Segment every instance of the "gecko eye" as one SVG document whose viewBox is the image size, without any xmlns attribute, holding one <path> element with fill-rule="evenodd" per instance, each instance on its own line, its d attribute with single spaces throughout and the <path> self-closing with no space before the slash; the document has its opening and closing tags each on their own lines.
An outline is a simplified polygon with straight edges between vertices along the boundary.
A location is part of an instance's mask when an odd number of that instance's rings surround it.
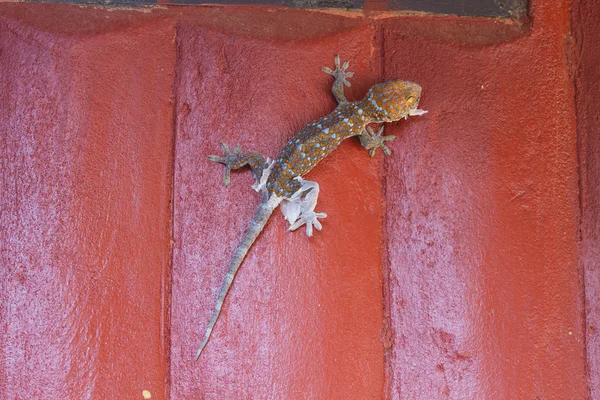
<svg viewBox="0 0 600 400">
<path fill-rule="evenodd" d="M 410 105 L 412 105 L 416 100 L 417 99 L 413 96 L 411 96 L 405 101 Z"/>
</svg>

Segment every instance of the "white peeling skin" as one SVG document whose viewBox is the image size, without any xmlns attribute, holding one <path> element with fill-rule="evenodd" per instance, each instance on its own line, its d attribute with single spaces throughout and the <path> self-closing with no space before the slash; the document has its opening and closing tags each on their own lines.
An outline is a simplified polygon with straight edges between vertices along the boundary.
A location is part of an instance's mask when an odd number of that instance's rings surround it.
<svg viewBox="0 0 600 400">
<path fill-rule="evenodd" d="M 299 198 L 295 200 L 284 200 L 281 205 L 282 214 L 283 213 L 285 218 L 290 224 L 294 224 L 298 218 L 300 214 L 301 210 L 301 203 Z"/>
<path fill-rule="evenodd" d="M 291 225 L 289 229 L 293 231 L 306 223 L 306 232 L 309 237 L 313 235 L 313 227 L 318 230 L 322 230 L 322 226 L 318 219 L 328 216 L 324 213 L 315 213 L 314 210 L 317 202 L 319 190 L 319 186 L 316 182 L 306 181 L 299 177 L 294 178 L 302 184 L 301 188 L 288 199 L 286 199 L 288 204 L 284 207 L 290 207 L 286 210 L 282 209 Z M 293 221 L 289 219 L 286 213 L 289 213 Z M 295 208 L 299 206 L 299 211 Z M 295 215 L 298 211 L 300 215 Z"/>
<path fill-rule="evenodd" d="M 429 111 L 418 109 L 413 109 L 409 111 L 409 115 L 412 116 L 420 116 L 425 114 Z"/>
<path fill-rule="evenodd" d="M 283 198 L 278 196 L 274 194 L 272 194 L 268 200 L 267 203 L 267 207 L 271 208 L 269 209 L 274 209 L 282 202 Z"/>
<path fill-rule="evenodd" d="M 261 176 L 259 180 L 252 185 L 252 187 L 255 191 L 259 192 L 264 189 L 266 189 L 266 184 L 269 177 L 271 173 L 271 171 L 275 163 L 275 160 L 271 161 L 271 160 L 267 158 L 266 162 L 269 164 L 267 168 L 264 169 Z"/>
<path fill-rule="evenodd" d="M 304 224 L 306 224 L 306 233 L 310 238 L 313 234 L 313 226 L 318 230 L 322 230 L 322 226 L 317 218 L 325 218 L 327 215 L 324 213 L 315 213 L 314 211 L 310 211 L 306 213 L 303 213 L 300 217 L 289 229 L 291 231 L 295 230 Z"/>
</svg>

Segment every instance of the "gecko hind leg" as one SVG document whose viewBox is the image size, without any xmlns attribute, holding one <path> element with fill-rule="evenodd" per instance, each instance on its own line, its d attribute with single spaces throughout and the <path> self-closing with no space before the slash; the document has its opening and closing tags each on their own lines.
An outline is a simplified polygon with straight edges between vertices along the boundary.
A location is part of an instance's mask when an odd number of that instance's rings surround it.
<svg viewBox="0 0 600 400">
<path fill-rule="evenodd" d="M 364 129 L 359 138 L 363 147 L 368 150 L 370 157 L 374 156 L 377 148 L 381 148 L 384 153 L 389 156 L 393 153 L 385 144 L 386 141 L 391 141 L 397 138 L 393 135 L 383 136 L 382 135 L 384 128 L 382 125 L 375 133 L 371 127 L 367 126 L 365 131 Z"/>
<path fill-rule="evenodd" d="M 346 71 L 349 66 L 349 61 L 344 62 L 340 67 L 340 59 L 339 55 L 336 55 L 334 60 L 335 66 L 335 70 L 331 70 L 331 69 L 327 67 L 323 67 L 324 72 L 335 77 L 335 80 L 332 87 L 332 92 L 336 99 L 339 104 L 343 104 L 347 103 L 344 93 L 344 85 L 350 87 L 351 85 L 347 78 L 351 78 L 354 74 L 353 72 L 348 72 Z"/>
<path fill-rule="evenodd" d="M 293 195 L 282 202 L 282 212 L 291 225 L 289 230 L 294 231 L 306 223 L 306 233 L 309 237 L 313 235 L 313 227 L 318 230 L 322 230 L 322 226 L 318 218 L 324 218 L 328 215 L 324 213 L 315 213 L 314 209 L 317 203 L 319 191 L 319 185 L 315 182 L 305 180 L 300 177 L 294 178 L 299 184 L 299 188 Z"/>
<path fill-rule="evenodd" d="M 260 153 L 254 152 L 249 152 L 242 155 L 240 146 L 235 146 L 233 153 L 225 143 L 220 143 L 224 154 L 224 157 L 213 155 L 209 155 L 208 158 L 211 161 L 224 164 L 226 168 L 223 181 L 224 185 L 228 186 L 230 182 L 230 171 L 249 165 L 257 181 L 252 187 L 257 191 L 259 191 L 263 188 L 273 163 L 267 158 L 266 160 Z"/>
</svg>

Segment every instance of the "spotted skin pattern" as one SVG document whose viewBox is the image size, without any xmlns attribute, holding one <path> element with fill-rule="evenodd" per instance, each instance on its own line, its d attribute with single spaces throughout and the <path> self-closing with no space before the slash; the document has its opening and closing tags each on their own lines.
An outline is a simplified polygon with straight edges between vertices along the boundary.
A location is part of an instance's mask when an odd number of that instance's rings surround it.
<svg viewBox="0 0 600 400">
<path fill-rule="evenodd" d="M 343 140 L 357 135 L 363 147 L 368 150 L 371 157 L 375 155 L 376 149 L 380 148 L 387 155 L 391 155 L 391 151 L 384 142 L 393 140 L 396 136 L 383 136 L 383 126 L 374 132 L 368 125 L 396 121 L 413 116 L 423 115 L 426 111 L 417 109 L 421 94 L 421 86 L 408 81 L 394 80 L 375 85 L 368 92 L 363 100 L 349 103 L 344 94 L 344 86 L 350 87 L 350 83 L 347 79 L 354 75 L 347 71 L 349 61 L 340 66 L 340 58 L 336 55 L 334 71 L 326 67 L 322 69 L 335 78 L 331 91 L 338 103 L 336 109 L 328 115 L 308 125 L 291 139 L 283 149 L 278 159 L 273 162 L 256 152 L 242 154 L 239 145 L 232 153 L 226 145 L 221 144 L 225 157 L 210 155 L 209 160 L 226 165 L 224 183 L 227 187 L 230 181 L 230 170 L 241 168 L 246 165 L 250 166 L 257 181 L 253 188 L 262 193 L 263 199 L 256 214 L 235 253 L 217 299 L 217 303 L 196 357 L 197 360 L 209 340 L 212 331 L 220 314 L 223 303 L 237 272 L 250 248 L 264 227 L 273 211 L 281 204 L 283 213 L 291 225 L 290 231 L 306 224 L 307 235 L 312 237 L 313 227 L 319 231 L 322 227 L 318 219 L 327 215 L 315 211 L 319 188 L 317 183 L 303 180 L 301 177 L 310 171 L 325 157 L 338 147 Z"/>
</svg>

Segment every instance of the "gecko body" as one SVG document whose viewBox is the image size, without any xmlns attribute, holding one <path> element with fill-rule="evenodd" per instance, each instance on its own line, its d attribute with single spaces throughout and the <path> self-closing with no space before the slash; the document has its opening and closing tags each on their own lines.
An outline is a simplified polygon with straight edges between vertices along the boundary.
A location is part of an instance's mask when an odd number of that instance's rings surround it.
<svg viewBox="0 0 600 400">
<path fill-rule="evenodd" d="M 312 169 L 344 140 L 350 137 L 358 136 L 363 147 L 369 151 L 370 156 L 374 156 L 378 147 L 387 155 L 392 154 L 384 142 L 395 139 L 395 136 L 382 136 L 383 126 L 374 132 L 368 124 L 392 122 L 427 113 L 417 108 L 421 95 L 421 86 L 408 81 L 394 80 L 374 85 L 368 92 L 364 99 L 356 102 L 349 102 L 344 95 L 344 86 L 351 86 L 347 79 L 352 77 L 353 73 L 347 72 L 348 62 L 340 66 L 339 56 L 335 56 L 335 70 L 324 67 L 323 71 L 335 77 L 331 91 L 339 104 L 332 113 L 309 124 L 297 134 L 286 144 L 277 160 L 272 161 L 255 152 L 242 154 L 239 145 L 232 153 L 224 143 L 222 146 L 225 157 L 209 156 L 210 161 L 226 164 L 224 183 L 227 187 L 230 181 L 230 170 L 249 165 L 257 181 L 253 188 L 262 194 L 262 200 L 252 221 L 234 255 L 218 296 L 217 302 L 203 340 L 196 355 L 198 360 L 209 339 L 233 280 L 247 253 L 275 209 L 280 205 L 285 218 L 291 223 L 290 230 L 294 230 L 305 224 L 307 236 L 312 236 L 313 229 L 322 230 L 319 218 L 325 218 L 327 214 L 314 212 L 320 188 L 316 182 L 307 181 L 301 178 Z"/>
</svg>

